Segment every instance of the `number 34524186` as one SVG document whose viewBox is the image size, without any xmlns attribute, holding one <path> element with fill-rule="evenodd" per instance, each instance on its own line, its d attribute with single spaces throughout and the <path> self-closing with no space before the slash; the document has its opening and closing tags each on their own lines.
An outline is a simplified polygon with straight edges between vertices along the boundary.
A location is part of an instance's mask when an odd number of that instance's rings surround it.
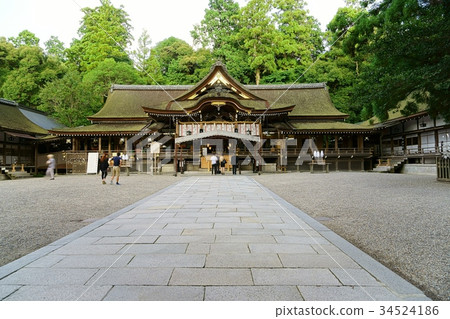
<svg viewBox="0 0 450 319">
<path fill-rule="evenodd" d="M 390 306 L 388 307 L 384 306 L 380 306 L 380 315 L 400 315 L 404 316 L 406 315 L 410 315 L 414 316 L 415 315 L 422 316 L 427 315 L 434 316 L 439 314 L 439 311 L 438 306 L 425 306 L 419 305 L 417 306 Z"/>
</svg>

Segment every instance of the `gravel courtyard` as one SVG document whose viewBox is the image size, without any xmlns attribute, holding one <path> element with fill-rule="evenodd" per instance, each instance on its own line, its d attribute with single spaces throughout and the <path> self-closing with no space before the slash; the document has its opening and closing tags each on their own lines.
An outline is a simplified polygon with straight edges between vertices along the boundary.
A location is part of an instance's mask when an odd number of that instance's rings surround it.
<svg viewBox="0 0 450 319">
<path fill-rule="evenodd" d="M 435 176 L 348 172 L 326 174 L 295 173 L 254 176 L 256 180 L 292 204 L 311 216 L 421 289 L 431 298 L 439 300 L 450 300 L 450 184 L 437 182 Z"/>
<path fill-rule="evenodd" d="M 449 276 L 450 272 L 449 252 L 450 184 L 436 182 L 435 177 L 408 175 L 340 172 L 327 174 L 296 173 L 249 175 L 259 182 L 334 231 L 423 290 L 428 296 L 436 300 L 450 300 Z M 41 178 L 0 182 L 0 266 L 5 264 L 48 244 L 96 220 L 112 213 L 181 180 L 170 175 L 134 175 L 121 177 L 121 185 L 102 185 L 98 176 L 86 175 L 58 176 L 54 181 Z"/>
</svg>

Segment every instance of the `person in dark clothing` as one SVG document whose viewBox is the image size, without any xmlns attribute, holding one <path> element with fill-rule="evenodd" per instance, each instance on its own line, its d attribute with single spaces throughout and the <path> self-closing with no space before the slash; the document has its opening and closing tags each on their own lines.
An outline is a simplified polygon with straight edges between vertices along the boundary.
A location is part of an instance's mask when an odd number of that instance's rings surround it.
<svg viewBox="0 0 450 319">
<path fill-rule="evenodd" d="M 98 166 L 100 171 L 101 171 L 102 184 L 106 184 L 107 170 L 109 166 L 108 161 L 108 154 L 106 153 L 104 153 L 102 157 L 99 160 Z"/>
<path fill-rule="evenodd" d="M 122 162 L 122 159 L 119 152 L 116 156 L 113 157 L 111 161 L 112 161 L 113 168 L 111 182 L 109 183 L 113 184 L 114 177 L 116 177 L 116 185 L 121 185 L 119 184 L 120 170 Z"/>
<path fill-rule="evenodd" d="M 235 154 L 231 155 L 231 160 L 232 170 L 232 174 L 235 175 L 236 175 L 237 167 L 237 158 Z"/>
</svg>

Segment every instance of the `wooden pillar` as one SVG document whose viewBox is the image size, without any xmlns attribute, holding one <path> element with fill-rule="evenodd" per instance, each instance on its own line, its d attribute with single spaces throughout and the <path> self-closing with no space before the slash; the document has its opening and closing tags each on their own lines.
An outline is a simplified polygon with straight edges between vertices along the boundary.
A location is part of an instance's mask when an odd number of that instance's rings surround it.
<svg viewBox="0 0 450 319">
<path fill-rule="evenodd" d="M 98 144 L 98 149 L 99 153 L 102 153 L 102 138 L 100 137 L 98 138 L 98 142 L 99 146 Z"/>
<path fill-rule="evenodd" d="M 108 136 L 108 155 L 111 156 L 111 136 Z"/>
<path fill-rule="evenodd" d="M 323 135 L 318 135 L 316 139 L 316 145 L 319 150 L 322 150 L 323 148 Z"/>
<path fill-rule="evenodd" d="M 178 147 L 179 146 L 176 142 L 175 144 L 174 159 L 174 176 L 177 176 L 177 169 L 178 163 L 177 159 Z"/>
<path fill-rule="evenodd" d="M 338 135 L 334 135 L 335 141 L 335 151 L 338 152 L 339 137 Z"/>
<path fill-rule="evenodd" d="M 358 149 L 359 151 L 363 151 L 364 147 L 364 139 L 363 135 L 359 135 L 357 136 L 358 144 Z"/>
</svg>

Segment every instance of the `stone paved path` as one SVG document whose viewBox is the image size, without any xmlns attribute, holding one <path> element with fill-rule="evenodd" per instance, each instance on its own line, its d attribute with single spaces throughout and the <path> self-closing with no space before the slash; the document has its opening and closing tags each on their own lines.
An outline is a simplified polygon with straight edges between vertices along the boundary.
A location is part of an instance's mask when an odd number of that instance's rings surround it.
<svg viewBox="0 0 450 319">
<path fill-rule="evenodd" d="M 188 178 L 39 250 L 0 268 L 0 300 L 243 300 L 429 300 L 422 292 L 308 216 L 266 189 L 248 176 L 196 176 Z"/>
</svg>

